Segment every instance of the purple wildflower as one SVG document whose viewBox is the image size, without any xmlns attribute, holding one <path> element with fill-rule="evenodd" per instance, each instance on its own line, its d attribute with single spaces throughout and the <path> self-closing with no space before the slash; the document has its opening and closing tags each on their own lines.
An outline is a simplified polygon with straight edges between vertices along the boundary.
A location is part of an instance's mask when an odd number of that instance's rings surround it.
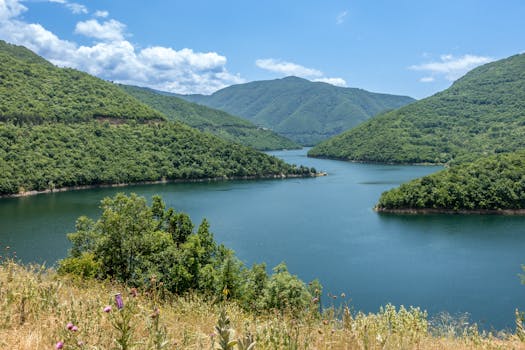
<svg viewBox="0 0 525 350">
<path fill-rule="evenodd" d="M 115 302 L 118 309 L 120 310 L 124 307 L 124 303 L 122 297 L 123 296 L 119 293 L 118 292 L 115 296 Z"/>
<path fill-rule="evenodd" d="M 70 322 L 69 322 L 66 327 L 67 327 L 68 330 L 72 330 L 72 329 L 74 326 L 74 324 Z"/>
<path fill-rule="evenodd" d="M 78 327 L 77 326 L 73 326 L 71 329 L 71 331 L 76 332 L 78 331 Z"/>
<path fill-rule="evenodd" d="M 111 312 L 112 308 L 112 307 L 108 305 L 109 306 L 107 306 L 102 310 L 106 313 L 107 313 Z"/>
<path fill-rule="evenodd" d="M 64 345 L 64 342 L 63 341 L 59 341 L 58 343 L 57 341 L 55 348 L 58 349 L 63 349 Z"/>
</svg>

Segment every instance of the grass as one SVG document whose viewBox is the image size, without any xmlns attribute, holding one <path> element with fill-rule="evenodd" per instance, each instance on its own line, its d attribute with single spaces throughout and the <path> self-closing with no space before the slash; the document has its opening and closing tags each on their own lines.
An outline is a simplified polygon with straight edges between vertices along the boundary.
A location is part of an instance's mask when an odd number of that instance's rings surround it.
<svg viewBox="0 0 525 350">
<path fill-rule="evenodd" d="M 278 312 L 256 315 L 242 310 L 233 303 L 216 302 L 197 295 L 176 296 L 162 295 L 161 289 L 138 291 L 119 284 L 91 280 L 87 281 L 58 275 L 52 270 L 37 266 L 24 266 L 5 258 L 0 264 L 0 349 L 56 349 L 58 342 L 63 342 L 63 349 L 237 349 L 457 349 L 525 349 L 525 345 L 515 333 L 480 333 L 476 326 L 444 319 L 433 322 L 428 320 L 426 313 L 416 308 L 395 307 L 389 304 L 373 314 L 353 313 L 348 306 L 326 309 L 322 316 L 309 310 L 299 315 Z M 116 293 L 122 294 L 124 306 L 120 311 L 115 302 Z"/>
</svg>

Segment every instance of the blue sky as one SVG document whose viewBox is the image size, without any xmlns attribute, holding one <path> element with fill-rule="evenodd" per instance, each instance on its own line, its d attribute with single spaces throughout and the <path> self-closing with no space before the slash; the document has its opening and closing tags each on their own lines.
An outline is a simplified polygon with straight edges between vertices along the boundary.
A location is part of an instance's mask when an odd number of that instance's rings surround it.
<svg viewBox="0 0 525 350">
<path fill-rule="evenodd" d="M 381 1 L 361 0 L 347 1 L 269 0 L 261 1 L 241 0 L 145 1 L 97 0 L 93 1 L 71 0 L 0 0 L 0 39 L 26 46 L 58 65 L 73 67 L 109 80 L 183 93 L 209 93 L 231 84 L 296 75 L 315 81 L 323 81 L 342 86 L 357 87 L 376 92 L 399 94 L 422 98 L 444 89 L 464 73 L 478 65 L 525 51 L 525 0 L 478 1 L 470 0 L 441 1 L 413 0 Z"/>
</svg>

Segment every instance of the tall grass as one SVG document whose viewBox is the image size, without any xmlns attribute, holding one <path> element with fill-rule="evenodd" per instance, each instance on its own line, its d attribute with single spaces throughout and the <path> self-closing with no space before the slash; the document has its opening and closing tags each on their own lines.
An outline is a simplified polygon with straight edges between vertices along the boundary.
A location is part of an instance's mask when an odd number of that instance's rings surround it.
<svg viewBox="0 0 525 350">
<path fill-rule="evenodd" d="M 59 276 L 52 270 L 37 266 L 23 266 L 5 258 L 0 264 L 0 349 L 38 350 L 43 349 L 135 349 L 232 349 L 236 350 L 271 349 L 470 349 L 525 349 L 519 335 L 507 333 L 494 334 L 480 333 L 475 325 L 458 325 L 453 321 L 444 319 L 436 323 L 429 321 L 425 312 L 417 308 L 395 307 L 389 304 L 373 314 L 351 312 L 349 306 L 332 307 L 319 314 L 310 310 L 298 316 L 279 312 L 255 315 L 239 308 L 236 304 L 213 301 L 197 295 L 174 296 L 162 295 L 156 290 L 138 291 L 119 284 Z M 118 293 L 122 294 L 123 306 L 120 310 L 114 297 Z M 521 327 L 521 318 L 516 319 Z"/>
</svg>

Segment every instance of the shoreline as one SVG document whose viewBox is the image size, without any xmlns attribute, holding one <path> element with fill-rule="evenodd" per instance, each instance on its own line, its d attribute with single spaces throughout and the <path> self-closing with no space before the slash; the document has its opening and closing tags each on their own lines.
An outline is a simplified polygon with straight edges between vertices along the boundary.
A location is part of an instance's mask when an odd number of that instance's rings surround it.
<svg viewBox="0 0 525 350">
<path fill-rule="evenodd" d="M 228 177 L 226 176 L 209 178 L 193 179 L 166 179 L 151 181 L 141 181 L 126 183 L 105 183 L 89 185 L 83 185 L 69 186 L 43 190 L 33 190 L 10 194 L 6 194 L 0 195 L 0 199 L 7 198 L 14 198 L 27 197 L 36 195 L 72 191 L 99 188 L 107 188 L 124 187 L 136 185 L 150 185 L 157 184 L 180 183 L 216 182 L 223 181 L 248 180 L 263 180 L 297 178 L 312 178 L 325 176 L 329 175 L 325 172 L 320 172 L 318 173 L 310 173 L 310 175 L 282 174 L 255 176 L 236 176 Z"/>
<path fill-rule="evenodd" d="M 372 209 L 378 213 L 402 215 L 425 215 L 434 214 L 457 215 L 492 215 L 525 216 L 525 209 L 461 209 L 457 210 L 451 209 L 425 208 L 407 208 L 401 209 L 379 208 L 375 207 Z"/>
<path fill-rule="evenodd" d="M 342 161 L 352 163 L 364 164 L 381 165 L 388 165 L 411 166 L 441 166 L 445 168 L 448 168 L 448 163 L 440 163 L 422 162 L 418 163 L 404 162 L 386 162 L 366 160 L 359 160 L 349 159 L 341 157 L 314 156 L 308 155 L 307 153 L 307 157 L 317 159 L 334 160 L 338 161 Z"/>
</svg>

